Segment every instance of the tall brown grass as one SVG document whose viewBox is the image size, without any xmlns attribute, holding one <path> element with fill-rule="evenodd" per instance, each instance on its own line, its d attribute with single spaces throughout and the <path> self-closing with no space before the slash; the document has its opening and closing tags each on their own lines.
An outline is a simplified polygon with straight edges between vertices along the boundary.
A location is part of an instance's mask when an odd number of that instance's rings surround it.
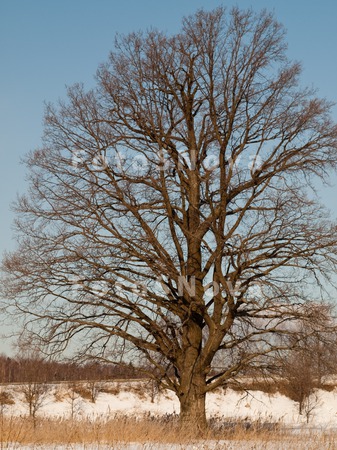
<svg viewBox="0 0 337 450">
<path fill-rule="evenodd" d="M 193 442 L 193 448 L 218 450 L 223 449 L 289 449 L 332 450 L 337 448 L 335 444 L 337 438 L 336 434 L 319 432 L 314 435 L 302 432 L 296 435 L 273 424 L 223 421 L 219 418 L 210 421 L 209 430 L 197 441 L 195 437 L 185 429 L 180 429 L 177 417 L 168 416 L 160 418 L 150 416 L 141 418 L 122 416 L 115 416 L 108 419 L 103 418 L 95 420 L 86 419 L 80 421 L 62 418 L 58 419 L 39 419 L 35 425 L 29 418 L 15 418 L 2 415 L 0 419 L 0 448 L 20 448 L 20 445 L 48 446 L 80 444 L 83 449 L 93 443 L 96 449 L 100 445 L 108 445 L 108 449 L 120 449 L 124 443 L 136 442 L 141 443 L 148 443 L 148 448 L 155 448 L 159 445 L 180 444 L 184 447 Z"/>
</svg>

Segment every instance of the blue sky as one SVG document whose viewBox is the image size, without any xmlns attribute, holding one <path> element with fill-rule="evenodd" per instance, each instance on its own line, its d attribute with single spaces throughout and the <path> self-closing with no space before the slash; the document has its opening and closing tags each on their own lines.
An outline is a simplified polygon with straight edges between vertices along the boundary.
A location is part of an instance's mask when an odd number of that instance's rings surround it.
<svg viewBox="0 0 337 450">
<path fill-rule="evenodd" d="M 302 62 L 303 67 L 303 84 L 317 87 L 319 95 L 337 103 L 337 2 L 333 0 L 310 1 L 300 0 L 240 0 L 236 1 L 200 0 L 172 0 L 168 1 L 154 0 L 85 0 L 0 0 L 0 234 L 0 255 L 6 250 L 14 248 L 11 226 L 14 217 L 9 207 L 18 194 L 25 191 L 25 168 L 19 161 L 27 152 L 39 146 L 42 133 L 44 102 L 53 102 L 65 97 L 65 86 L 82 81 L 89 87 L 94 84 L 94 75 L 98 65 L 106 60 L 109 52 L 112 48 L 115 34 L 154 27 L 171 32 L 178 31 L 182 16 L 195 12 L 199 8 L 211 9 L 220 5 L 231 6 L 236 5 L 242 8 L 253 7 L 256 11 L 265 8 L 274 12 L 275 16 L 287 28 L 288 56 Z M 333 215 L 337 216 L 336 176 L 333 177 L 332 187 L 320 191 L 321 198 L 331 210 Z M 0 352 L 6 350 L 6 344 L 0 344 Z M 334 116 L 337 122 L 337 107 L 334 107 Z"/>
</svg>

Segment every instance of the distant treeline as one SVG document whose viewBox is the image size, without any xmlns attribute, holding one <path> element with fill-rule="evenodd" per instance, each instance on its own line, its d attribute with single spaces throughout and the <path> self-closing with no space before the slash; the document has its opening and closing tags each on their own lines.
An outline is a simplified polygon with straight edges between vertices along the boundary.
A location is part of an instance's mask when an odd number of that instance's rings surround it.
<svg viewBox="0 0 337 450">
<path fill-rule="evenodd" d="M 121 378 L 126 379 L 138 378 L 142 377 L 142 372 L 130 364 L 117 365 L 94 362 L 83 363 L 63 361 L 50 361 L 35 357 L 31 358 L 21 357 L 11 358 L 4 355 L 0 355 L 0 383 L 10 383 L 36 381 L 47 382 L 70 381 L 93 380 L 108 380 Z"/>
</svg>

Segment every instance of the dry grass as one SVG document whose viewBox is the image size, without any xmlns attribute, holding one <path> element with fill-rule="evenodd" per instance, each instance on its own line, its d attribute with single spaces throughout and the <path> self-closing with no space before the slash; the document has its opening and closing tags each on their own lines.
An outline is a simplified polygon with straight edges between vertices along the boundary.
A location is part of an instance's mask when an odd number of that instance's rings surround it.
<svg viewBox="0 0 337 450">
<path fill-rule="evenodd" d="M 10 392 L 4 391 L 0 391 L 0 406 L 8 405 L 12 405 L 16 403 L 15 402 L 13 396 Z"/>
<path fill-rule="evenodd" d="M 235 391 L 239 392 L 252 391 L 259 391 L 263 392 L 267 394 L 276 394 L 280 389 L 280 384 L 278 383 L 276 384 L 271 378 L 270 380 L 266 379 L 262 379 L 260 380 L 245 380 L 238 382 L 232 382 L 228 383 L 226 387 L 230 388 Z"/>
<path fill-rule="evenodd" d="M 118 395 L 124 392 L 130 393 L 136 395 L 140 400 L 144 400 L 155 395 L 159 393 L 159 392 L 165 394 L 165 392 L 154 385 L 152 381 L 148 381 L 126 382 L 108 382 L 102 383 L 99 387 L 99 392 L 106 393 L 112 395 Z M 90 399 L 90 393 L 88 388 L 85 382 L 79 385 L 73 390 L 77 393 L 86 399 Z"/>
<path fill-rule="evenodd" d="M 296 397 L 295 399 L 288 381 L 284 379 L 262 378 L 260 379 L 256 379 L 246 380 L 244 379 L 239 382 L 232 382 L 228 383 L 224 389 L 229 388 L 235 391 L 239 392 L 254 391 L 258 391 L 263 392 L 267 394 L 273 395 L 278 393 L 286 396 L 292 400 L 296 401 Z M 324 390 L 328 392 L 331 392 L 336 389 L 337 385 L 334 383 L 321 383 L 317 385 L 318 389 Z"/>
<path fill-rule="evenodd" d="M 112 382 L 114 383 L 106 383 L 102 386 L 101 391 L 102 393 L 106 393 L 112 395 L 119 395 L 123 390 L 121 383 L 117 382 L 118 383 Z"/>
<path fill-rule="evenodd" d="M 89 388 L 87 386 L 79 384 L 76 384 L 71 388 L 75 394 L 77 394 L 84 399 L 91 401 L 91 392 Z"/>
<path fill-rule="evenodd" d="M 1 430 L 1 437 L 4 442 L 14 441 L 23 444 L 33 443 L 39 445 L 43 444 L 98 443 L 140 442 L 175 443 L 187 443 L 195 440 L 195 434 L 190 433 L 185 429 L 181 430 L 176 416 L 165 416 L 161 418 L 156 418 L 152 416 L 145 417 L 141 419 L 133 417 L 121 416 L 116 416 L 107 420 L 83 420 L 79 421 L 67 419 L 39 419 L 36 424 L 27 418 L 2 417 Z M 275 436 L 278 434 L 276 430 L 270 431 L 262 425 L 255 426 L 255 424 L 237 423 L 226 421 L 221 428 L 218 423 L 213 423 L 209 430 L 201 437 L 205 440 L 216 440 L 233 438 L 237 439 L 259 437 L 259 439 L 269 439 L 271 433 Z"/>
<path fill-rule="evenodd" d="M 8 418 L 1 416 L 0 424 L 1 448 L 19 448 L 19 445 L 31 445 L 40 446 L 80 444 L 84 449 L 86 445 L 94 444 L 96 449 L 100 445 L 108 444 L 110 449 L 116 449 L 121 448 L 122 443 L 134 442 L 143 443 L 152 443 L 155 449 L 156 445 L 179 444 L 186 446 L 190 443 L 194 443 L 194 448 L 201 448 L 205 450 L 209 448 L 218 450 L 227 448 L 282 449 L 335 449 L 335 443 L 336 435 L 321 434 L 313 439 L 306 435 L 294 435 L 270 424 L 237 422 L 222 422 L 218 419 L 210 422 L 210 428 L 197 443 L 195 436 L 184 429 L 180 429 L 176 416 L 167 416 L 162 418 L 146 417 L 139 419 L 134 417 L 118 416 L 113 417 L 108 420 L 86 420 L 78 421 L 67 419 L 39 419 L 36 424 L 26 418 Z M 232 447 L 227 446 L 229 439 Z M 206 442 L 212 442 L 212 446 Z M 10 442 L 12 446 L 7 447 Z M 272 441 L 273 446 L 269 447 Z"/>
</svg>

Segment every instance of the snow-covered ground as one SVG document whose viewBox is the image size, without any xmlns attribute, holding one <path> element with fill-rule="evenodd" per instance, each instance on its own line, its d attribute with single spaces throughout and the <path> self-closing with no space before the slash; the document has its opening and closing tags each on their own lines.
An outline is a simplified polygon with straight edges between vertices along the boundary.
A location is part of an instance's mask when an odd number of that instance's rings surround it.
<svg viewBox="0 0 337 450">
<path fill-rule="evenodd" d="M 280 394 L 269 394 L 258 391 L 240 392 L 229 389 L 225 390 L 220 390 L 208 394 L 206 404 L 208 417 L 214 416 L 226 418 L 230 420 L 243 420 L 279 423 L 294 427 L 301 426 L 307 422 L 306 411 L 311 410 L 309 416 L 309 427 L 332 428 L 337 428 L 337 389 L 330 391 L 319 390 L 310 398 L 303 415 L 299 414 L 298 404 L 285 396 Z M 69 395 L 70 389 L 65 385 L 52 385 L 43 399 L 37 414 L 38 416 L 59 417 L 76 416 L 76 418 L 97 418 L 118 413 L 136 416 L 149 413 L 154 415 L 179 414 L 179 402 L 172 392 L 156 393 L 151 400 L 150 387 L 134 382 L 124 382 L 117 385 L 112 383 L 104 385 L 103 389 L 117 391 L 113 394 L 102 392 L 98 393 L 95 403 L 76 394 Z M 0 392 L 5 391 L 11 393 L 15 401 L 14 405 L 6 405 L 3 412 L 7 415 L 16 416 L 22 416 L 28 414 L 28 406 L 22 394 L 20 386 L 0 386 Z"/>
</svg>

